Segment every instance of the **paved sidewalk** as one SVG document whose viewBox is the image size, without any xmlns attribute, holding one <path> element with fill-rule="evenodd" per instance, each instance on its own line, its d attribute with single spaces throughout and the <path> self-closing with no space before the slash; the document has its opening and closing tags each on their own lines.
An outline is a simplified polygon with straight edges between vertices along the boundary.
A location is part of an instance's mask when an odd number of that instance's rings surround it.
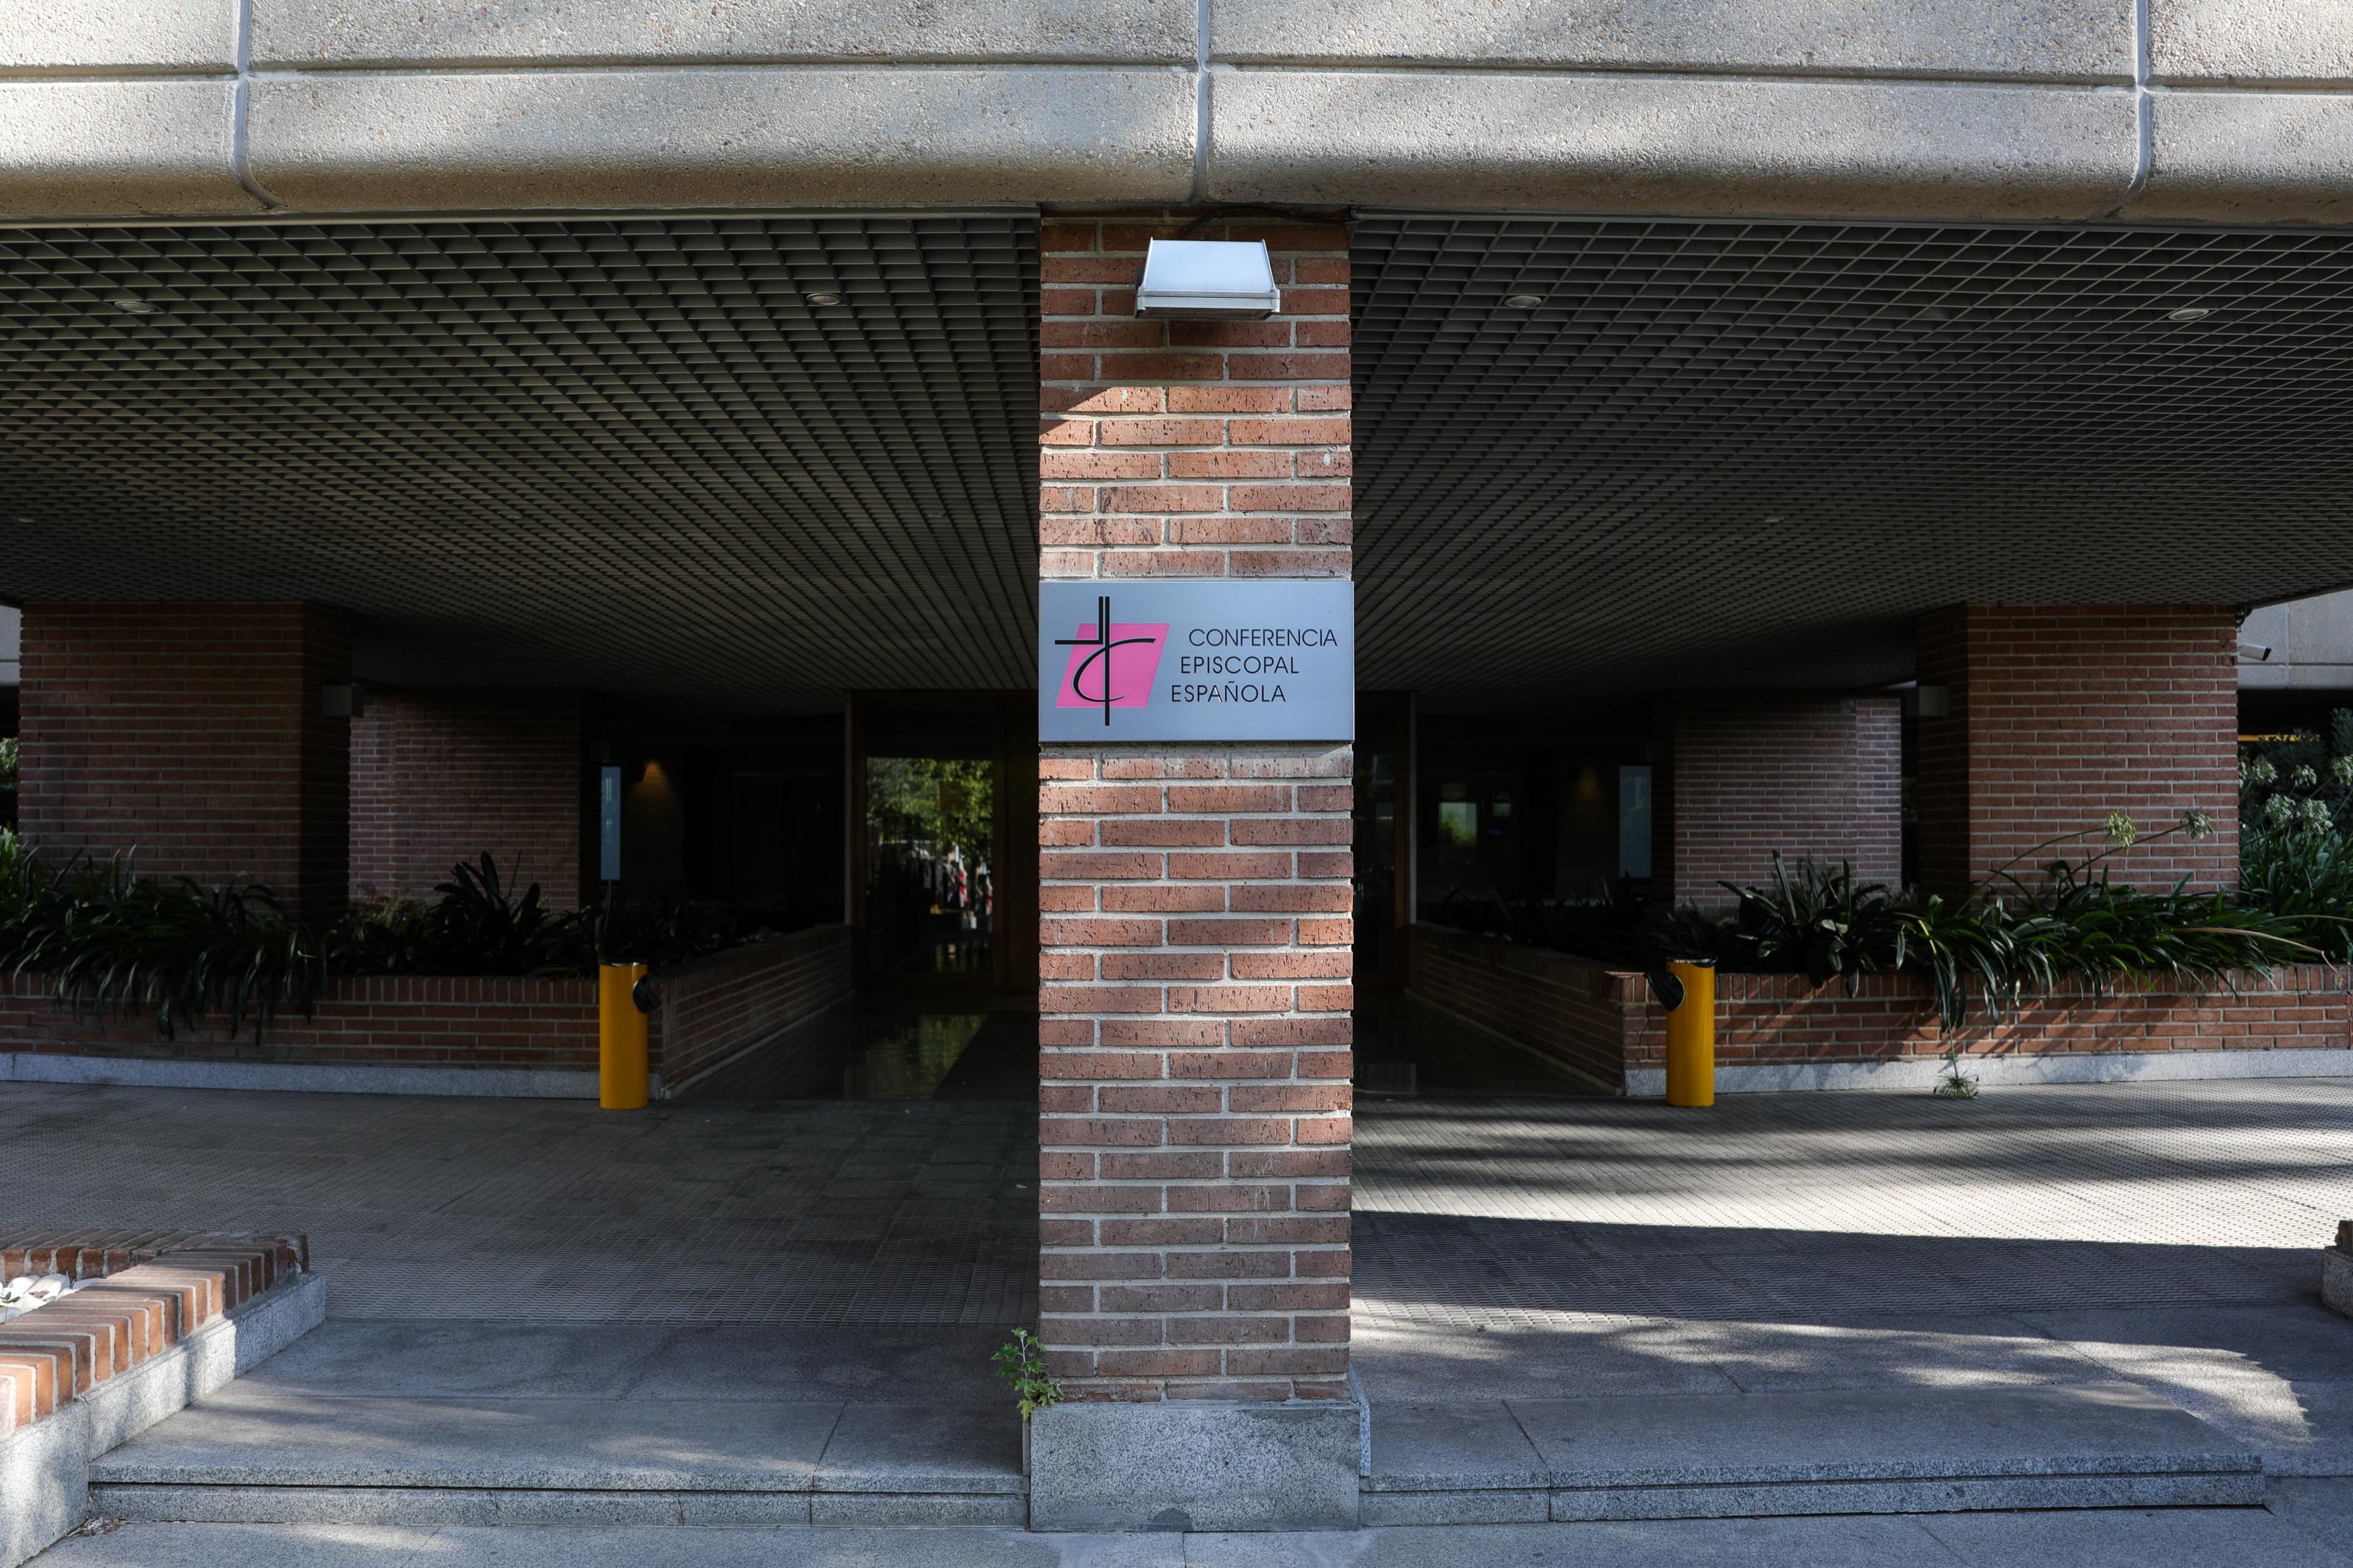
<svg viewBox="0 0 2353 1568">
<path fill-rule="evenodd" d="M 304 1230 L 336 1318 L 568 1323 L 1003 1326 L 1035 1320 L 1037 1244 L 1035 1107 L 991 1101 L 668 1101 L 634 1113 L 603 1113 L 593 1102 L 162 1089 L 0 1082 L 0 1185 L 12 1226 Z"/>
<path fill-rule="evenodd" d="M 2353 1079 L 2259 1080 L 2003 1089 L 1969 1102 L 1878 1094 L 1730 1095 L 1706 1111 L 1633 1100 L 1371 1100 L 1358 1110 L 1355 1361 L 1377 1411 L 1381 1405 L 2093 1384 L 2124 1378 L 2203 1418 L 2261 1452 L 2273 1473 L 2353 1476 L 2353 1324 L 2317 1304 L 2318 1251 L 2353 1205 Z"/>
<path fill-rule="evenodd" d="M 181 1568 L 227 1563 L 244 1568 L 637 1568 L 654 1561 L 671 1568 L 1690 1568 L 1698 1563 L 1729 1568 L 2353 1568 L 2353 1481 L 2280 1482 L 2267 1509 L 2029 1513 L 1407 1529 L 1323 1535 L 1059 1536 L 961 1529 L 893 1531 L 598 1528 L 406 1529 L 316 1526 L 129 1525 L 95 1538 L 69 1540 L 36 1560 L 40 1568 Z"/>
<path fill-rule="evenodd" d="M 1524 1403 L 1575 1403 L 1588 1429 L 1657 1400 L 1792 1399 L 1791 1408 L 1862 1409 L 1910 1392 L 2141 1389 L 2213 1424 L 2281 1475 L 2353 1476 L 2353 1325 L 2316 1305 L 2316 1250 L 2353 1204 L 2353 1081 L 2250 1081 L 2002 1089 L 1972 1103 L 1874 1095 L 1735 1096 L 1705 1113 L 1620 1100 L 1372 1101 L 1358 1119 L 1356 1364 L 1377 1414 L 1419 1405 L 1464 1409 L 1501 1432 Z M 425 1399 L 548 1401 L 512 1417 L 560 1435 L 562 1401 L 586 1401 L 617 1441 L 634 1400 L 667 1397 L 820 1405 L 908 1388 L 944 1409 L 1003 1410 L 983 1357 L 994 1337 L 1034 1310 L 1034 1125 L 1018 1104 L 687 1103 L 617 1117 L 581 1104 L 0 1085 L 0 1191 L 25 1223 L 302 1227 L 330 1283 L 331 1322 L 239 1394 L 325 1423 L 426 1371 L 457 1379 Z M 380 1426 L 352 1418 L 345 1435 L 364 1447 Z M 280 1435 L 256 1421 L 236 1429 L 268 1446 Z M 995 1473 L 1001 1456 L 949 1456 Z"/>
</svg>

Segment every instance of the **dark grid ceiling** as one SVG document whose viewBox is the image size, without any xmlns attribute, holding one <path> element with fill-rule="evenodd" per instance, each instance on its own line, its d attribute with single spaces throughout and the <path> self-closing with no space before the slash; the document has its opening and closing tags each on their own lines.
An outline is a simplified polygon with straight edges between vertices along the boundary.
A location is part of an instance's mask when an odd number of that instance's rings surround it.
<svg viewBox="0 0 2353 1568">
<path fill-rule="evenodd" d="M 2260 603 L 2353 583 L 2353 235 L 1447 217 L 1362 216 L 1355 238 L 1359 631 L 1367 686 L 1418 686 L 1438 710 L 1545 711 L 1591 695 L 1678 684 L 1883 683 L 1909 675 L 1911 617 L 1953 603 Z"/>
<path fill-rule="evenodd" d="M 1024 687 L 1030 678 L 1035 566 L 1036 227 L 1027 214 L 610 218 L 0 232 L 0 598 L 314 598 L 361 616 L 363 674 L 384 682 L 577 683 L 744 715 L 824 708 L 849 687 Z M 1910 617 L 1952 602 L 2270 601 L 2353 581 L 2353 236 L 1370 216 L 1356 226 L 1359 574 L 1366 685 L 1420 688 L 1432 710 L 1546 711 L 1665 684 L 1879 683 L 1908 674 Z"/>
<path fill-rule="evenodd" d="M 10 599 L 310 599 L 344 606 L 360 617 L 362 674 L 389 683 L 582 684 L 755 715 L 829 706 L 844 688 L 1026 685 L 1036 577 L 1036 234 L 1030 216 L 926 214 L 858 217 L 732 217 L 0 231 L 0 597 Z M 111 303 L 124 297 L 159 307 L 141 317 Z"/>
</svg>

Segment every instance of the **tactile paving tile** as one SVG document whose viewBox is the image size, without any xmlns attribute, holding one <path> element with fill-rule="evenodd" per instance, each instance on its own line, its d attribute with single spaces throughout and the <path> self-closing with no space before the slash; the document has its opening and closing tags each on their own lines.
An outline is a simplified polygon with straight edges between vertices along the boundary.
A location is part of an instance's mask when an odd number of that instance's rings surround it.
<svg viewBox="0 0 2353 1568">
<path fill-rule="evenodd" d="M 1035 1110 L 1018 1102 L 679 1102 L 617 1117 L 580 1102 L 204 1092 L 0 1083 L 0 1209 L 7 1225 L 305 1229 L 337 1317 L 696 1323 L 1009 1324 L 1036 1317 Z"/>
<path fill-rule="evenodd" d="M 1384 1320 L 1539 1327 L 1563 1314 L 1820 1322 L 2128 1306 L 2280 1304 L 2309 1297 L 2314 1255 L 2353 1195 L 2353 1079 L 2254 1080 L 1995 1089 L 1972 1103 L 1879 1094 L 1728 1095 L 1703 1112 L 1627 1100 L 1381 1102 L 1360 1106 L 1356 1125 L 1356 1292 L 1359 1311 Z"/>
</svg>

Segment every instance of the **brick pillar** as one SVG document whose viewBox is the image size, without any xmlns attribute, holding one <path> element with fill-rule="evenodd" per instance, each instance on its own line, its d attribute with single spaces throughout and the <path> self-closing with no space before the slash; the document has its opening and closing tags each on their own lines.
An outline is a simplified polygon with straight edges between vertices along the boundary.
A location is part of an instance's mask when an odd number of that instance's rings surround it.
<svg viewBox="0 0 2353 1568">
<path fill-rule="evenodd" d="M 1893 696 L 1732 691 L 1669 694 L 1653 707 L 1653 729 L 1665 760 L 1653 796 L 1654 882 L 1679 906 L 1722 906 L 1733 900 L 1723 884 L 1762 885 L 1770 879 L 1772 852 L 1824 864 L 1852 863 L 1859 882 L 1898 887 L 1902 879 L 1901 702 Z"/>
<path fill-rule="evenodd" d="M 1041 1331 L 1053 1372 L 1079 1400 L 1330 1402 L 1347 1398 L 1352 755 L 1347 747 L 1055 745 L 1041 754 Z M 1145 239 L 1182 226 L 1146 216 L 1050 220 L 1043 236 L 1042 574 L 1053 578 L 1345 576 L 1350 569 L 1348 253 L 1343 227 L 1208 226 L 1192 237 L 1268 239 L 1283 310 L 1266 322 L 1150 322 L 1132 317 Z"/>
<path fill-rule="evenodd" d="M 2237 877 L 2236 612 L 2228 606 L 1968 606 L 1936 613 L 1918 622 L 1916 668 L 1921 683 L 1947 688 L 1948 716 L 1919 720 L 1915 788 L 1923 883 L 1954 892 L 2049 837 L 2099 826 L 2111 811 L 2126 811 L 2147 834 L 2171 825 L 2192 806 L 2211 814 L 2215 837 L 2200 842 L 2177 834 L 2106 862 L 2117 882 L 2160 889 L 2185 876 L 2200 889 L 2233 885 Z M 2060 856 L 2079 858 L 2097 845 L 2080 841 L 2033 856 L 2015 872 L 2031 882 L 2039 865 Z"/>
<path fill-rule="evenodd" d="M 135 855 L 136 868 L 151 878 L 185 874 L 207 883 L 250 879 L 272 885 L 290 910 L 326 915 L 345 899 L 348 828 L 348 721 L 323 717 L 322 687 L 350 680 L 351 633 L 341 614 L 308 604 L 35 604 L 24 609 L 21 826 L 26 840 L 50 855 Z"/>
<path fill-rule="evenodd" d="M 423 689 L 369 693 L 366 715 L 352 726 L 350 877 L 353 897 L 428 897 L 459 860 L 471 862 L 487 850 L 518 889 L 535 881 L 553 908 L 575 908 L 585 897 L 583 835 L 589 798 L 583 749 L 584 698 L 578 690 Z"/>
</svg>

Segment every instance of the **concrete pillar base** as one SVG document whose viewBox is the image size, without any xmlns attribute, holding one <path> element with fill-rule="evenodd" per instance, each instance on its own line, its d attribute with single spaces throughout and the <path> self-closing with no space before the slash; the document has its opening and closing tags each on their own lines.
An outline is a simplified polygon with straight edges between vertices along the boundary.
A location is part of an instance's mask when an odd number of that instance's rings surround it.
<svg viewBox="0 0 2353 1568">
<path fill-rule="evenodd" d="M 2341 1247 L 2325 1249 L 2323 1254 L 2322 1299 L 2327 1306 L 2348 1317 L 2353 1317 L 2353 1251 Z M 2353 1230 L 2353 1222 L 2348 1222 L 2348 1230 Z"/>
<path fill-rule="evenodd" d="M 1145 1404 L 1080 1403 L 1048 1407 L 1033 1417 L 1030 1453 L 1030 1525 L 1039 1531 L 1244 1531 L 1356 1529 L 1359 1522 L 1359 1481 L 1362 1464 L 1361 1408 L 1356 1402 L 1272 1404 L 1175 1401 Z"/>
</svg>

